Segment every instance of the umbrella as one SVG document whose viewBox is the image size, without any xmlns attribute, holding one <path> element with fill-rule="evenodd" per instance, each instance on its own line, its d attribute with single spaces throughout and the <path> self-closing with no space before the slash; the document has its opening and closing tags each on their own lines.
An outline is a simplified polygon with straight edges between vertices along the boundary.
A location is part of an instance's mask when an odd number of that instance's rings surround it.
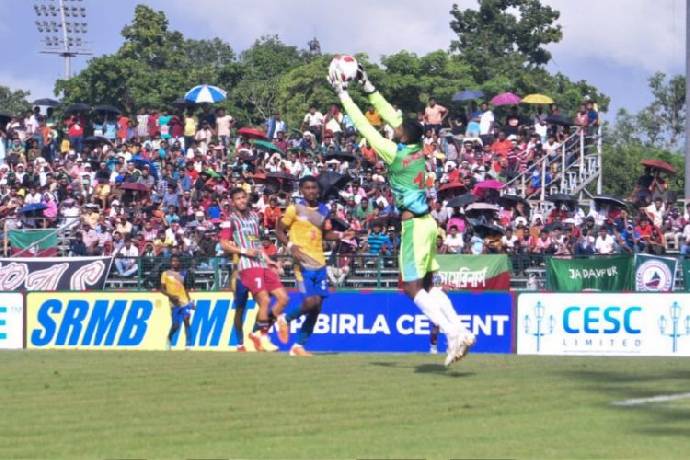
<svg viewBox="0 0 690 460">
<path fill-rule="evenodd" d="M 350 226 L 349 222 L 346 221 L 342 219 L 335 217 L 330 218 L 333 230 L 338 231 L 344 231 L 348 230 Z"/>
<path fill-rule="evenodd" d="M 563 226 L 561 222 L 552 222 L 552 223 L 545 226 L 544 229 L 545 230 L 550 232 L 554 230 L 563 230 Z"/>
<path fill-rule="evenodd" d="M 518 202 L 522 202 L 528 208 L 530 207 L 529 202 L 524 198 L 520 196 L 516 195 L 502 195 L 497 200 L 499 205 L 505 208 L 512 208 L 516 206 Z"/>
<path fill-rule="evenodd" d="M 469 205 L 478 201 L 480 199 L 476 196 L 471 194 L 466 194 L 462 195 L 459 195 L 452 198 L 448 201 L 447 206 L 453 208 L 463 207 Z"/>
<path fill-rule="evenodd" d="M 148 187 L 145 184 L 141 183 L 135 183 L 125 182 L 120 185 L 121 190 L 140 191 L 148 191 Z"/>
<path fill-rule="evenodd" d="M 93 111 L 102 113 L 119 114 L 121 113 L 121 111 L 115 107 L 111 105 L 97 105 L 99 106 L 94 107 Z"/>
<path fill-rule="evenodd" d="M 20 209 L 20 212 L 25 214 L 34 212 L 41 211 L 47 208 L 47 205 L 43 203 L 35 203 L 27 205 L 26 205 Z"/>
<path fill-rule="evenodd" d="M 480 182 L 475 185 L 472 191 L 473 194 L 480 194 L 487 190 L 500 190 L 506 185 L 502 182 L 497 180 L 486 180 L 481 182 Z"/>
<path fill-rule="evenodd" d="M 238 130 L 238 134 L 247 138 L 252 139 L 261 139 L 265 140 L 267 137 L 264 131 L 260 129 L 256 128 L 247 127 L 243 127 Z"/>
<path fill-rule="evenodd" d="M 549 196 L 545 197 L 545 200 L 552 202 L 556 204 L 561 203 L 565 203 L 568 208 L 573 209 L 577 203 L 577 198 L 573 196 L 564 194 L 554 194 Z"/>
<path fill-rule="evenodd" d="M 54 107 L 59 105 L 59 101 L 52 99 L 48 98 L 44 98 L 42 99 L 38 99 L 33 102 L 33 105 L 40 106 Z"/>
<path fill-rule="evenodd" d="M 646 159 L 641 161 L 641 165 L 648 167 L 672 174 L 676 173 L 676 168 L 669 163 L 665 161 L 657 159 Z"/>
<path fill-rule="evenodd" d="M 551 124 L 568 127 L 573 125 L 573 121 L 569 119 L 560 115 L 548 115 L 545 120 L 547 124 Z"/>
<path fill-rule="evenodd" d="M 524 97 L 522 100 L 522 103 L 529 104 L 551 104 L 554 102 L 553 99 L 545 95 L 535 93 Z"/>
<path fill-rule="evenodd" d="M 6 112 L 0 112 L 0 124 L 3 126 L 7 124 L 13 117 L 14 116 Z"/>
<path fill-rule="evenodd" d="M 276 152 L 282 154 L 280 155 L 285 155 L 285 153 L 274 144 L 271 142 L 264 140 L 253 140 L 253 145 L 258 148 L 261 149 L 265 150 L 269 152 Z"/>
<path fill-rule="evenodd" d="M 92 136 L 85 138 L 83 142 L 86 144 L 100 145 L 105 144 L 112 146 L 112 142 L 108 139 L 104 137 L 100 136 Z"/>
<path fill-rule="evenodd" d="M 215 86 L 205 84 L 196 86 L 186 93 L 184 98 L 187 102 L 199 104 L 202 103 L 215 103 L 220 102 L 226 99 L 227 95 L 225 91 Z"/>
<path fill-rule="evenodd" d="M 484 96 L 484 93 L 480 90 L 464 90 L 454 94 L 452 98 L 452 102 L 459 102 L 473 100 L 478 99 Z"/>
<path fill-rule="evenodd" d="M 483 238 L 492 235 L 504 235 L 505 231 L 504 229 L 496 225 L 485 223 L 477 223 L 472 225 L 472 230 L 476 233 Z"/>
<path fill-rule="evenodd" d="M 354 162 L 355 158 L 353 154 L 345 151 L 337 151 L 330 154 L 324 155 L 324 161 L 334 160 L 346 162 Z"/>
<path fill-rule="evenodd" d="M 473 203 L 466 207 L 464 211 L 466 216 L 469 218 L 474 218 L 486 215 L 490 216 L 496 213 L 500 210 L 498 206 L 487 203 L 480 202 L 482 203 Z"/>
<path fill-rule="evenodd" d="M 601 205 L 608 205 L 612 207 L 621 208 L 627 208 L 627 204 L 622 200 L 618 198 L 604 195 L 596 196 L 593 199 L 598 208 Z"/>
<path fill-rule="evenodd" d="M 267 173 L 265 183 L 266 181 L 266 187 L 270 190 L 280 191 L 281 190 L 289 192 L 293 191 L 292 190 L 292 183 L 298 178 L 292 174 L 286 173 L 278 172 L 276 173 Z"/>
<path fill-rule="evenodd" d="M 505 92 L 494 96 L 491 100 L 491 104 L 495 106 L 510 105 L 515 105 L 521 103 L 521 98 L 513 93 L 509 92 Z"/>
<path fill-rule="evenodd" d="M 438 195 L 440 199 L 452 198 L 463 193 L 467 192 L 467 189 L 465 185 L 461 183 L 453 182 L 455 183 L 447 183 L 438 188 Z"/>
<path fill-rule="evenodd" d="M 75 103 L 70 105 L 65 109 L 65 113 L 66 113 L 90 112 L 91 108 L 88 104 L 82 103 Z"/>
<path fill-rule="evenodd" d="M 338 196 L 338 192 L 346 186 L 352 179 L 349 175 L 341 174 L 331 171 L 325 171 L 320 174 L 317 179 L 320 186 L 322 199 L 325 200 L 331 196 Z"/>
</svg>

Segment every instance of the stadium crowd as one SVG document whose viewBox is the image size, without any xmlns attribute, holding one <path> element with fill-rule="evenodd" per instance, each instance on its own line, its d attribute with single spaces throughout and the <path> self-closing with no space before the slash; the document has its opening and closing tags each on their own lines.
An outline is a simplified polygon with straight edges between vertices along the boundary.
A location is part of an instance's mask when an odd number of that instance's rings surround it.
<svg viewBox="0 0 690 460">
<path fill-rule="evenodd" d="M 264 247 L 272 255 L 286 251 L 276 243 L 273 230 L 285 207 L 296 194 L 296 179 L 329 171 L 350 175 L 352 179 L 329 203 L 333 216 L 348 223 L 358 236 L 329 248 L 339 254 L 395 255 L 399 224 L 383 164 L 357 134 L 351 121 L 335 104 L 323 112 L 311 106 L 299 126 L 289 127 L 277 112 L 261 128 L 268 142 L 257 141 L 237 130 L 235 119 L 224 110 L 205 105 L 175 111 L 141 110 L 136 115 L 92 111 L 78 106 L 57 119 L 52 111 L 34 110 L 0 125 L 0 215 L 5 229 L 64 227 L 71 231 L 70 255 L 117 254 L 116 269 L 121 276 L 134 275 L 137 265 L 131 257 L 183 254 L 201 257 L 222 256 L 219 241 L 227 230 L 225 218 L 230 211 L 228 190 L 239 185 L 252 195 L 254 208 L 262 215 L 265 231 Z M 595 102 L 587 100 L 574 118 L 564 118 L 554 104 L 547 113 L 524 116 L 512 111 L 500 121 L 487 103 L 455 115 L 431 98 L 417 119 L 425 126 L 424 149 L 429 163 L 424 179 L 433 212 L 442 229 L 437 243 L 440 253 L 507 253 L 527 255 L 605 254 L 624 251 L 664 251 L 670 246 L 685 254 L 690 246 L 690 215 L 665 202 L 665 182 L 648 170 L 635 193 L 648 202 L 636 219 L 623 208 L 604 204 L 587 210 L 568 200 L 558 201 L 548 215 L 541 215 L 525 198 L 538 197 L 543 176 L 547 186 L 556 180 L 563 169 L 562 146 L 582 130 L 590 135 L 599 122 Z M 364 115 L 388 138 L 394 134 L 371 107 Z M 463 206 L 449 207 L 447 202 L 456 195 L 477 196 Z M 544 176 L 538 166 L 543 159 L 550 164 Z M 499 189 L 506 187 L 512 200 L 500 196 Z M 514 178 L 529 177 L 522 189 Z"/>
</svg>

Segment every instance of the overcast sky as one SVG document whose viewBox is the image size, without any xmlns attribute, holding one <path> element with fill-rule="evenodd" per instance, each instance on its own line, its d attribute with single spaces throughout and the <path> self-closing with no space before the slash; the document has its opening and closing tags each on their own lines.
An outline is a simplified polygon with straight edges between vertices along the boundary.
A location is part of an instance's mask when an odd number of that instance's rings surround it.
<svg viewBox="0 0 690 460">
<path fill-rule="evenodd" d="M 114 52 L 121 44 L 120 30 L 132 19 L 135 4 L 143 3 L 166 11 L 172 28 L 194 38 L 209 38 L 217 36 L 229 42 L 236 51 L 246 49 L 258 36 L 277 33 L 285 42 L 303 47 L 314 36 L 318 37 L 325 52 L 367 52 L 373 59 L 405 49 L 422 54 L 438 49 L 447 49 L 453 35 L 449 25 L 452 0 L 350 0 L 346 2 L 330 2 L 313 0 L 83 0 L 89 11 L 91 49 L 98 55 Z M 672 74 L 685 73 L 685 0 L 542 0 L 560 11 L 564 37 L 560 43 L 551 47 L 553 59 L 549 69 L 562 72 L 575 80 L 586 79 L 612 97 L 612 112 L 623 106 L 635 112 L 650 101 L 647 80 L 655 70 Z M 34 14 L 31 0 L 0 0 L 0 41 L 3 51 L 0 67 L 0 85 L 31 90 L 33 98 L 52 96 L 53 82 L 64 73 L 62 59 L 40 53 L 39 35 L 34 26 Z M 476 0 L 459 0 L 460 7 L 475 7 Z M 84 67 L 86 60 L 79 57 L 74 64 L 77 70 Z"/>
</svg>

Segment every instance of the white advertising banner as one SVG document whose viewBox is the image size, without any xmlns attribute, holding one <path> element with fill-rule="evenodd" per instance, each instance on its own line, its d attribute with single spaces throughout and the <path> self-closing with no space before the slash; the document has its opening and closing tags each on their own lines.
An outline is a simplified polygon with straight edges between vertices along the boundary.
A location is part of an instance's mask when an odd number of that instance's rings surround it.
<svg viewBox="0 0 690 460">
<path fill-rule="evenodd" d="M 0 349 L 19 349 L 23 348 L 24 319 L 23 308 L 23 295 L 19 293 L 0 293 Z"/>
<path fill-rule="evenodd" d="M 651 356 L 690 356 L 690 294 L 660 293 L 656 294 L 630 293 L 528 293 L 519 295 L 517 310 L 517 354 L 570 355 Z"/>
</svg>

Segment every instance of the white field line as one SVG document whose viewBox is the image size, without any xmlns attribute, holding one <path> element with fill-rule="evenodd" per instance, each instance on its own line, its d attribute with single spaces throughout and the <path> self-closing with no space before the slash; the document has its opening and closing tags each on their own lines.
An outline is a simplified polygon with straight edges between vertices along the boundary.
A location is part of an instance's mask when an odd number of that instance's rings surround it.
<svg viewBox="0 0 690 460">
<path fill-rule="evenodd" d="M 620 406 L 632 406 L 645 404 L 652 403 L 673 401 L 677 400 L 686 399 L 690 399 L 690 392 L 683 393 L 664 395 L 660 395 L 652 397 L 635 399 L 631 399 L 619 401 L 614 401 L 611 405 Z"/>
</svg>

